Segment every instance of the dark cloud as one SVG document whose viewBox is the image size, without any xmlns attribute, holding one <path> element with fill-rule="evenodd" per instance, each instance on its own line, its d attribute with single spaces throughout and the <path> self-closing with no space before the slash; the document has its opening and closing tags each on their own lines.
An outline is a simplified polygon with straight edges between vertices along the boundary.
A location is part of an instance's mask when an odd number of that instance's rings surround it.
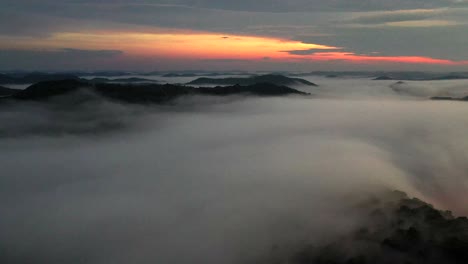
<svg viewBox="0 0 468 264">
<path fill-rule="evenodd" d="M 333 11 L 354 11 L 377 10 L 396 10 L 405 9 L 426 8 L 445 7 L 454 5 L 461 1 L 451 0 L 401 0 L 397 1 L 375 0 L 364 1 L 360 0 L 338 0 L 334 1 L 306 0 L 295 0 L 291 1 L 271 0 L 249 1 L 248 0 L 234 1 L 201 0 L 180 0 L 164 1 L 164 0 L 157 3 L 184 5 L 194 7 L 229 10 L 250 11 L 277 12 L 297 12 L 310 11 L 314 12 Z"/>
<path fill-rule="evenodd" d="M 294 55 L 308 55 L 313 54 L 317 52 L 323 52 L 332 51 L 336 51 L 336 49 L 329 49 L 331 50 L 323 49 L 309 49 L 305 50 L 298 50 L 282 51 L 283 52 L 288 53 Z M 342 51 L 341 49 L 340 51 Z"/>
<path fill-rule="evenodd" d="M 58 51 L 58 52 L 62 52 L 67 56 L 89 56 L 94 58 L 95 57 L 112 57 L 124 54 L 124 52 L 119 50 L 88 50 L 76 49 L 68 48 L 64 48 L 59 50 Z"/>
<path fill-rule="evenodd" d="M 124 52 L 119 50 L 89 50 L 69 48 L 61 48 L 63 49 L 45 50 L 0 50 L 0 56 L 6 57 L 7 56 L 16 56 L 20 57 L 25 56 L 37 56 L 38 58 L 45 57 L 54 58 L 61 57 L 69 59 L 88 58 L 102 58 L 118 56 L 124 54 Z"/>
<path fill-rule="evenodd" d="M 87 50 L 67 48 L 51 50 L 18 50 L 6 49 L 0 50 L 0 68 L 9 69 L 19 69 L 23 68 L 32 69 L 81 69 L 85 67 L 102 67 L 111 61 L 124 55 L 124 52 L 119 50 Z"/>
<path fill-rule="evenodd" d="M 413 10 L 411 11 L 407 11 L 389 12 L 366 15 L 363 15 L 353 19 L 348 20 L 343 22 L 345 24 L 350 24 L 348 23 L 355 24 L 382 24 L 388 22 L 414 21 L 429 19 L 438 17 L 438 12 L 434 10 Z"/>
<path fill-rule="evenodd" d="M 381 28 L 337 28 L 331 29 L 334 35 L 328 36 L 299 37 L 298 40 L 306 42 L 317 43 L 327 43 L 327 45 L 342 47 L 357 53 L 361 53 L 380 52 L 380 55 L 389 56 L 413 56 L 415 55 L 456 60 L 464 60 L 468 59 L 465 51 L 468 46 L 468 36 L 464 33 L 467 29 L 466 26 L 460 25 L 461 26 L 443 27 L 430 27 L 414 28 L 410 27 L 404 28 L 399 27 Z"/>
</svg>

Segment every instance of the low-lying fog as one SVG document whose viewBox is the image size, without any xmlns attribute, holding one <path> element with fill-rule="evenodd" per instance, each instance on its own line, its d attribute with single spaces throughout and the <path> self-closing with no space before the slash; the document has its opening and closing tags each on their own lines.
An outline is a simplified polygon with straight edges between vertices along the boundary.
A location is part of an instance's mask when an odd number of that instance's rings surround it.
<svg viewBox="0 0 468 264">
<path fill-rule="evenodd" d="M 396 82 L 355 79 L 308 78 L 321 86 L 314 88 L 301 88 L 315 95 L 308 97 L 223 97 L 202 97 L 182 98 L 175 104 L 163 106 L 136 106 L 107 101 L 88 94 L 77 94 L 56 99 L 48 104 L 30 103 L 2 105 L 0 115 L 0 262 L 5 263 L 235 263 L 265 263 L 273 247 L 287 248 L 305 242 L 320 242 L 351 229 L 361 218 L 352 206 L 364 195 L 397 189 L 432 203 L 439 208 L 452 210 L 458 215 L 468 215 L 468 137 L 468 102 L 444 101 L 429 101 L 427 97 L 448 93 L 465 94 L 468 90 L 468 82 L 404 82 L 397 91 L 389 87 Z M 84 96 L 95 98 L 84 103 L 78 99 Z"/>
</svg>

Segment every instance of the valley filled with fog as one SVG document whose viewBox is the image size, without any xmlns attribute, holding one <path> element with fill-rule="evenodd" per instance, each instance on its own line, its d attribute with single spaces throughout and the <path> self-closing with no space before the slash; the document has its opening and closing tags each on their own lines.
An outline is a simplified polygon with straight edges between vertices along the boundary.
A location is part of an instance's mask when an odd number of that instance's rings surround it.
<svg viewBox="0 0 468 264">
<path fill-rule="evenodd" d="M 379 196 L 388 191 L 399 190 L 432 204 L 440 210 L 452 210 L 455 216 L 468 216 L 468 137 L 468 101 L 434 101 L 431 97 L 468 97 L 468 82 L 464 80 L 418 81 L 373 80 L 369 78 L 308 76 L 303 78 L 319 86 L 291 86 L 310 95 L 269 97 L 245 96 L 183 96 L 167 104 L 139 105 L 109 100 L 85 91 L 55 97 L 46 102 L 0 103 L 0 161 L 2 173 L 0 179 L 0 255 L 9 263 L 233 263 L 277 263 L 303 244 L 321 244 L 347 233 L 367 221 L 356 205 L 369 197 Z M 187 83 L 196 77 L 171 77 L 153 76 L 154 80 L 173 83 Z"/>
</svg>

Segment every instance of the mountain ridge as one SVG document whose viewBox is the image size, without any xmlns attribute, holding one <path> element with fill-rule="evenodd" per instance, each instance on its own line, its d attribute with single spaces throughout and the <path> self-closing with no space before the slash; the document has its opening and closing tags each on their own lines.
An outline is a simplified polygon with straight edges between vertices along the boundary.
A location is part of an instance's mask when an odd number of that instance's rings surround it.
<svg viewBox="0 0 468 264">
<path fill-rule="evenodd" d="M 104 97 L 121 101 L 133 103 L 155 103 L 167 101 L 181 96 L 196 95 L 218 96 L 239 95 L 272 96 L 295 95 L 311 95 L 307 93 L 291 88 L 268 83 L 259 83 L 248 86 L 233 85 L 235 86 L 200 87 L 199 88 L 188 86 L 168 84 L 142 84 L 138 85 L 126 84 L 102 83 L 95 83 L 72 79 L 40 82 L 32 85 L 25 89 L 19 91 L 7 98 L 19 100 L 45 100 L 51 97 L 67 94 L 82 89 L 90 90 Z"/>
<path fill-rule="evenodd" d="M 278 85 L 296 85 L 319 86 L 316 84 L 303 79 L 297 78 L 292 78 L 282 75 L 270 74 L 265 75 L 260 75 L 248 77 L 236 77 L 218 78 L 214 78 L 202 77 L 187 83 L 189 85 L 205 85 L 209 84 L 220 85 L 233 85 L 237 84 L 242 85 L 251 85 L 257 83 L 270 83 Z"/>
</svg>

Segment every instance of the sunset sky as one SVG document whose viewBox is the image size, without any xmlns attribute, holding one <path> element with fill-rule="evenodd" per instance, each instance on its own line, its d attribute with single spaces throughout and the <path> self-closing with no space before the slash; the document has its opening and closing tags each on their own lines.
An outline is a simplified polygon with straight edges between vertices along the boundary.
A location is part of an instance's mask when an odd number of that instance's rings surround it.
<svg viewBox="0 0 468 264">
<path fill-rule="evenodd" d="M 314 0 L 260 0 L 256 1 L 244 0 L 233 1 L 229 0 L 71 0 L 55 1 L 49 0 L 0 0 L 0 70 L 133 70 L 156 71 L 181 70 L 294 70 L 299 71 L 322 70 L 415 70 L 468 71 L 468 0 L 336 0 L 332 1 Z"/>
</svg>

